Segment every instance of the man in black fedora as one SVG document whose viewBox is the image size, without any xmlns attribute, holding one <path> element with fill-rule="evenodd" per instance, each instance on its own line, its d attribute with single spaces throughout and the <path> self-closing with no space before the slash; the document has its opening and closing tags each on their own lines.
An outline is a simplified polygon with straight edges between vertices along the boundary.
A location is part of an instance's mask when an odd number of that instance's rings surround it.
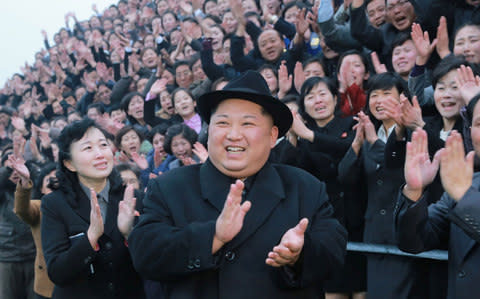
<svg viewBox="0 0 480 299">
<path fill-rule="evenodd" d="M 227 84 L 223 90 L 203 95 L 197 103 L 201 117 L 209 123 L 208 160 L 203 164 L 174 169 L 150 182 L 144 201 L 144 213 L 128 239 L 135 267 L 147 279 L 163 281 L 167 298 L 321 298 L 321 282 L 337 267 L 343 262 L 346 242 L 346 231 L 332 216 L 333 210 L 328 201 L 324 184 L 302 170 L 284 165 L 277 165 L 267 162 L 270 151 L 279 136 L 283 136 L 291 126 L 292 116 L 288 108 L 270 95 L 267 84 L 258 72 L 249 71 Z"/>
</svg>

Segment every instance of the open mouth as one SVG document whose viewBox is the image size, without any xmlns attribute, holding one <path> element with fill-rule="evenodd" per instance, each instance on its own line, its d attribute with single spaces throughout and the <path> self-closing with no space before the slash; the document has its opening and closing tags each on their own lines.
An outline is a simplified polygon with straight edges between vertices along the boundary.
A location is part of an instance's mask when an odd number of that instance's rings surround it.
<svg viewBox="0 0 480 299">
<path fill-rule="evenodd" d="M 402 61 L 402 62 L 397 63 L 397 66 L 400 68 L 405 68 L 406 67 L 408 63 L 406 61 Z"/>
<path fill-rule="evenodd" d="M 441 105 L 442 108 L 451 108 L 456 106 L 456 103 L 454 102 L 442 102 Z"/>
<path fill-rule="evenodd" d="M 396 21 L 397 25 L 404 25 L 408 20 L 405 16 L 402 16 L 395 18 L 395 23 Z"/>
<path fill-rule="evenodd" d="M 315 108 L 315 112 L 319 112 L 320 113 L 325 111 L 326 110 L 326 106 L 320 106 Z"/>
</svg>

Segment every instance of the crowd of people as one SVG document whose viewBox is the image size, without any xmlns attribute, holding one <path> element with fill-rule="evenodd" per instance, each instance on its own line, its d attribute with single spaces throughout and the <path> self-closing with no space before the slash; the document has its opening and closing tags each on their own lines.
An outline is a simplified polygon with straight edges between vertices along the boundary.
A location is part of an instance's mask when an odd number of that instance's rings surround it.
<svg viewBox="0 0 480 299">
<path fill-rule="evenodd" d="M 121 0 L 100 12 L 94 4 L 91 19 L 78 21 L 73 11 L 65 14 L 65 26 L 50 38 L 43 30 L 44 48 L 35 54 L 35 61 L 11 77 L 0 91 L 0 297 L 8 299 L 55 298 L 270 298 L 470 298 L 480 297 L 478 286 L 480 258 L 480 210 L 477 172 L 480 168 L 480 67 L 480 0 L 180 0 Z M 413 254 L 432 249 L 450 250 L 448 262 L 382 254 L 345 252 L 345 228 L 349 241 L 396 246 Z M 264 193 L 273 198 L 290 195 L 296 200 L 259 212 L 255 209 Z M 247 172 L 229 170 L 241 153 L 257 156 L 248 163 L 259 167 Z M 226 216 L 236 205 L 240 230 L 227 234 Z M 207 207 L 195 201 L 195 194 L 223 198 Z M 257 129 L 270 122 L 280 131 L 259 138 Z M 267 153 L 268 160 L 250 153 L 242 138 L 254 141 L 258 152 Z M 221 140 L 221 132 L 235 127 L 239 118 L 246 118 L 225 137 L 231 144 Z M 247 265 L 257 261 L 257 254 L 267 261 L 250 271 Z M 276 182 L 276 172 L 283 183 L 262 188 L 259 184 Z M 312 194 L 317 194 L 320 202 L 310 203 Z M 287 270 L 269 273 L 268 267 Z M 309 173 L 301 172 L 283 165 L 295 166 Z M 249 104 L 260 105 L 261 113 Z M 283 105 L 272 104 L 270 96 Z"/>
</svg>

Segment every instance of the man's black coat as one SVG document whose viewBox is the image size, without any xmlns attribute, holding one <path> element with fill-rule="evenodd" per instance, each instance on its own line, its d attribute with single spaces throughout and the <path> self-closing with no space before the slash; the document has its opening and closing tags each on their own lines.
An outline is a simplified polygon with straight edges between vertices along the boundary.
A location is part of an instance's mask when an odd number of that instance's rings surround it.
<svg viewBox="0 0 480 299">
<path fill-rule="evenodd" d="M 158 280 L 165 282 L 167 298 L 318 298 L 320 284 L 330 273 L 334 267 L 338 267 L 343 262 L 346 245 L 346 231 L 332 216 L 333 210 L 329 203 L 324 184 L 302 170 L 288 166 L 267 163 L 256 175 L 246 197 L 252 204 L 239 234 L 213 256 L 211 252 L 216 220 L 222 210 L 233 179 L 220 173 L 208 159 L 204 164 L 175 169 L 150 182 L 144 202 L 144 212 L 129 238 L 129 246 L 136 269 L 147 279 Z M 265 264 L 268 252 L 279 243 L 284 233 L 296 225 L 304 217 L 309 218 L 309 225 L 305 234 L 305 245 L 295 268 L 275 268 Z"/>
</svg>

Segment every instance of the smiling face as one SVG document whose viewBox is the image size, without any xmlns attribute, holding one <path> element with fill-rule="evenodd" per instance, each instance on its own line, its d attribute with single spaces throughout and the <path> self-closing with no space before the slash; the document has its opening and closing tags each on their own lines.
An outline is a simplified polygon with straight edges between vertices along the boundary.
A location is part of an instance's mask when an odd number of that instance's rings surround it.
<svg viewBox="0 0 480 299">
<path fill-rule="evenodd" d="M 173 100 L 176 113 L 180 115 L 183 119 L 189 119 L 195 115 L 195 109 L 196 103 L 188 93 L 183 90 L 179 90 L 181 91 L 176 92 Z"/>
<path fill-rule="evenodd" d="M 367 4 L 367 14 L 370 22 L 375 28 L 379 28 L 381 25 L 385 23 L 386 16 L 385 1 L 383 0 L 373 0 Z"/>
<path fill-rule="evenodd" d="M 281 54 L 283 53 L 284 45 L 282 40 L 279 35 L 277 31 L 273 30 L 264 30 L 258 38 L 258 44 L 261 55 L 265 60 L 269 62 L 273 62 L 280 58 Z"/>
<path fill-rule="evenodd" d="M 212 38 L 212 49 L 215 51 L 217 51 L 221 49 L 224 36 L 223 31 L 219 28 L 216 26 L 212 26 L 214 27 L 211 27 L 209 32 L 205 35 L 208 37 Z"/>
<path fill-rule="evenodd" d="M 401 31 L 409 29 L 416 18 L 413 5 L 407 0 L 387 0 L 387 7 L 386 5 L 387 13 L 387 18 L 390 22 L 397 30 Z"/>
<path fill-rule="evenodd" d="M 192 145 L 190 143 L 186 138 L 181 135 L 177 135 L 172 138 L 171 145 L 171 150 L 174 156 L 178 159 L 182 159 L 190 157 L 190 159 L 193 155 L 192 149 Z"/>
<path fill-rule="evenodd" d="M 135 152 L 136 153 L 138 153 L 140 149 L 141 144 L 141 140 L 136 131 L 132 130 L 131 130 L 126 133 L 126 134 L 122 136 L 120 146 L 120 150 L 124 151 L 127 155 L 129 157 L 131 157 L 131 154 Z"/>
<path fill-rule="evenodd" d="M 439 79 L 436 85 L 434 94 L 435 104 L 436 107 L 441 116 L 446 119 L 455 119 L 459 116 L 461 107 L 463 103 L 463 99 L 460 91 L 456 83 L 455 78 L 457 74 L 456 70 L 452 70 L 445 75 Z"/>
<path fill-rule="evenodd" d="M 228 176 L 236 178 L 246 178 L 258 172 L 261 167 L 265 164 L 278 136 L 278 128 L 273 125 L 272 117 L 265 112 L 260 105 L 247 100 L 237 99 L 229 99 L 221 102 L 210 118 L 208 146 L 209 158 L 213 164 L 219 171 Z"/>
<path fill-rule="evenodd" d="M 305 95 L 304 100 L 305 112 L 316 122 L 318 126 L 323 127 L 334 118 L 334 115 L 336 103 L 336 97 L 332 95 L 331 91 L 330 91 L 325 83 L 320 82 L 311 89 L 309 93 Z"/>
<path fill-rule="evenodd" d="M 374 90 L 370 93 L 369 102 L 369 109 L 371 113 L 377 120 L 382 121 L 389 121 L 390 119 L 386 112 L 385 106 L 384 106 L 387 99 L 392 98 L 399 102 L 400 95 L 396 87 L 391 87 L 393 88 L 383 90 L 381 89 Z"/>
<path fill-rule="evenodd" d="M 454 48 L 453 50 L 455 55 L 463 55 L 468 62 L 473 63 L 480 63 L 480 26 L 470 25 L 472 26 L 466 26 L 460 29 L 457 33 L 455 37 Z"/>
<path fill-rule="evenodd" d="M 144 101 L 142 97 L 137 95 L 132 97 L 128 106 L 127 114 L 131 116 L 137 120 L 143 120 L 144 116 Z"/>
<path fill-rule="evenodd" d="M 416 61 L 417 53 L 416 48 L 412 40 L 407 40 L 401 45 L 397 46 L 393 49 L 392 58 L 392 64 L 395 71 L 396 72 L 405 79 L 409 76 L 410 72 L 414 66 Z"/>
<path fill-rule="evenodd" d="M 109 146 L 106 138 L 102 132 L 96 128 L 92 127 L 86 131 L 83 137 L 77 141 L 73 142 L 70 146 L 70 155 L 71 159 L 63 161 L 65 167 L 71 171 L 76 173 L 80 182 L 87 186 L 91 186 L 91 182 L 104 182 L 110 174 L 113 168 L 113 154 Z"/>
</svg>

